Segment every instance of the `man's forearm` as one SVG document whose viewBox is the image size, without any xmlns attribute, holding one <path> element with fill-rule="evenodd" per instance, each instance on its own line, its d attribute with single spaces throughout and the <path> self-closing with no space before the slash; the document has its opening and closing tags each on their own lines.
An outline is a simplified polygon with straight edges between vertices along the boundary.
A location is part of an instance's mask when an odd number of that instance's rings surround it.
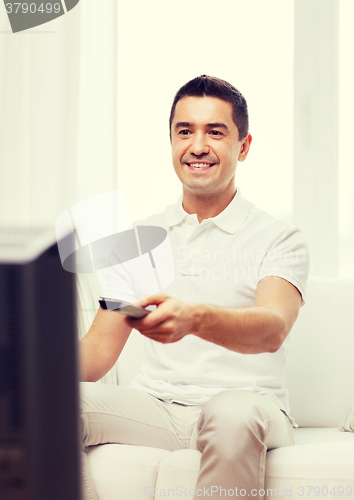
<svg viewBox="0 0 354 500">
<path fill-rule="evenodd" d="M 97 348 L 89 342 L 87 338 L 83 338 L 79 343 L 80 375 L 80 381 L 95 382 L 104 376 L 111 367 L 111 360 L 107 361 L 103 356 L 101 356 Z"/>
<path fill-rule="evenodd" d="M 80 365 L 80 375 L 82 381 L 86 381 L 95 382 L 101 378 L 113 367 L 119 356 L 129 336 L 131 329 L 126 323 L 124 316 L 112 311 L 107 311 L 99 309 L 89 331 L 79 343 Z"/>
<path fill-rule="evenodd" d="M 277 311 L 271 308 L 255 306 L 246 308 L 231 309 L 214 307 L 202 304 L 193 304 L 193 309 L 195 328 L 194 334 L 205 340 L 209 341 L 234 351 L 246 354 L 253 354 L 265 352 L 274 352 L 279 349 L 290 329 L 282 315 Z"/>
<path fill-rule="evenodd" d="M 139 301 L 139 305 L 143 307 L 153 304 L 157 305 L 156 310 L 139 320 L 126 320 L 129 325 L 137 329 L 144 335 L 153 340 L 164 343 L 176 342 L 190 333 L 233 351 L 248 354 L 278 351 L 297 317 L 301 303 L 301 295 L 297 288 L 285 280 L 275 277 L 270 277 L 259 281 L 254 306 L 243 308 L 221 308 L 198 303 L 188 303 L 161 293 Z"/>
</svg>

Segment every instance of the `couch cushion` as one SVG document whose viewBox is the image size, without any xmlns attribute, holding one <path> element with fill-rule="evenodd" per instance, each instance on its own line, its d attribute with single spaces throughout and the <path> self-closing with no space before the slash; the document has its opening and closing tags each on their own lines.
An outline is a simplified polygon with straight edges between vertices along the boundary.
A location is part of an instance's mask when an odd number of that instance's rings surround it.
<svg viewBox="0 0 354 500">
<path fill-rule="evenodd" d="M 161 462 L 164 457 L 170 455 L 170 451 L 155 448 L 136 446 L 113 444 L 105 444 L 107 445 L 93 446 L 86 449 L 90 467 L 96 487 L 98 498 L 104 500 L 131 499 L 143 499 L 149 498 L 148 493 L 155 488 Z"/>
<path fill-rule="evenodd" d="M 272 450 L 267 453 L 266 472 L 266 489 L 273 490 L 273 493 L 268 492 L 268 496 L 289 497 L 293 500 L 297 498 L 311 498 L 327 496 L 332 499 L 341 496 L 349 499 L 354 493 L 354 435 L 350 433 L 341 433 L 335 428 L 326 429 L 306 428 L 302 429 L 295 429 L 295 446 Z"/>
<path fill-rule="evenodd" d="M 295 445 L 313 444 L 319 442 L 327 443 L 334 442 L 351 442 L 354 447 L 354 435 L 350 433 L 340 432 L 338 428 L 326 428 L 320 427 L 318 428 L 302 428 L 294 429 L 294 437 Z"/>
<path fill-rule="evenodd" d="M 179 450 L 171 453 L 163 458 L 160 465 L 160 469 L 156 485 L 156 489 L 159 491 L 171 489 L 176 492 L 175 494 L 187 492 L 195 488 L 199 470 L 201 453 L 196 450 L 191 450 Z"/>
<path fill-rule="evenodd" d="M 332 499 L 338 496 L 348 497 L 346 488 L 352 487 L 352 492 L 354 496 L 354 433 L 340 433 L 336 428 L 306 428 L 294 430 L 295 445 L 268 451 L 267 456 L 265 489 L 269 489 L 268 497 L 282 497 L 286 496 L 314 498 L 316 496 L 327 496 Z M 199 469 L 201 453 L 196 450 L 180 450 L 172 452 L 154 448 L 126 445 L 109 444 L 88 448 L 87 452 L 91 469 L 96 485 L 99 498 L 103 500 L 114 500 L 118 498 L 153 499 L 154 488 L 157 491 L 156 499 L 163 495 L 168 496 L 180 496 L 192 498 L 189 494 L 195 487 Z M 170 494 L 166 495 L 169 488 Z"/>
</svg>

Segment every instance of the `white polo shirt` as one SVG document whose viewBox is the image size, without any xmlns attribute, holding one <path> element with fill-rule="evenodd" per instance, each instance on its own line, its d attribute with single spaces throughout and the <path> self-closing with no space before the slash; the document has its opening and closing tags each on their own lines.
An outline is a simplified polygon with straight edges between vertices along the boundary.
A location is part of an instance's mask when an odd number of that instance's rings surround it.
<svg viewBox="0 0 354 500">
<path fill-rule="evenodd" d="M 258 282 L 268 276 L 278 276 L 293 284 L 299 291 L 304 299 L 306 282 L 308 274 L 308 247 L 300 231 L 281 220 L 277 220 L 245 199 L 238 190 L 234 198 L 224 211 L 217 216 L 198 223 L 196 214 L 187 214 L 182 207 L 182 197 L 162 213 L 156 214 L 136 224 L 158 226 L 166 228 L 172 251 L 171 255 L 163 245 L 152 251 L 164 292 L 183 301 L 203 303 L 221 307 L 234 308 L 253 306 Z M 213 395 L 226 389 L 239 389 L 253 391 L 270 398 L 284 411 L 289 412 L 287 391 L 283 386 L 285 366 L 289 354 L 290 340 L 289 335 L 276 353 L 244 354 L 234 352 L 193 335 L 188 335 L 179 341 L 171 344 L 164 344 L 145 338 L 145 356 L 140 373 L 130 384 L 164 400 L 194 405 L 204 404 Z M 159 291 L 148 253 L 110 269 L 104 291 L 104 296 L 133 302 Z M 170 274 L 174 267 L 175 278 Z"/>
</svg>

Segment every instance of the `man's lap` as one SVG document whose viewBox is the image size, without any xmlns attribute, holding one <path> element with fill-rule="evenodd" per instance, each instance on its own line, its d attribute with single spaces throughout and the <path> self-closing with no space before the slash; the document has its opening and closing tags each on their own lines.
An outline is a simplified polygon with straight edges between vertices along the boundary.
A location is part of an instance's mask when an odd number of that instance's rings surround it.
<svg viewBox="0 0 354 500">
<path fill-rule="evenodd" d="M 292 428 L 286 417 L 274 402 L 265 397 L 248 391 L 236 390 L 226 390 L 215 395 L 203 406 L 187 406 L 176 403 L 166 403 L 140 389 L 107 384 L 85 383 L 80 383 L 83 433 L 83 442 L 85 446 L 107 443 L 116 443 L 148 446 L 165 449 L 172 451 L 185 448 L 198 448 L 197 440 L 203 421 L 207 418 L 213 418 L 217 426 L 232 434 L 231 428 L 244 425 L 251 421 L 264 428 L 266 447 L 271 448 L 292 444 Z"/>
</svg>

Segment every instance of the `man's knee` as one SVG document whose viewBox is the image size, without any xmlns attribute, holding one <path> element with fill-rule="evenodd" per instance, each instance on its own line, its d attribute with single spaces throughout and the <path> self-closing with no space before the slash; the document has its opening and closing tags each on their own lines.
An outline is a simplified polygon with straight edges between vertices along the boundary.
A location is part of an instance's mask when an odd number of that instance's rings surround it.
<svg viewBox="0 0 354 500">
<path fill-rule="evenodd" d="M 262 404 L 264 397 L 249 391 L 237 390 L 230 390 L 226 391 L 222 391 L 211 398 L 206 404 L 204 410 L 206 415 L 210 418 L 225 420 L 225 423 L 229 422 L 234 424 L 247 422 L 264 417 L 262 410 Z"/>
<path fill-rule="evenodd" d="M 199 420 L 199 432 L 203 434 L 203 431 L 208 433 L 208 440 L 212 439 L 221 446 L 226 443 L 232 443 L 234 447 L 236 442 L 241 446 L 247 446 L 250 440 L 257 440 L 264 441 L 266 423 L 259 404 L 262 397 L 248 391 L 239 391 L 231 390 L 221 392 L 212 397 L 206 404 Z"/>
</svg>

